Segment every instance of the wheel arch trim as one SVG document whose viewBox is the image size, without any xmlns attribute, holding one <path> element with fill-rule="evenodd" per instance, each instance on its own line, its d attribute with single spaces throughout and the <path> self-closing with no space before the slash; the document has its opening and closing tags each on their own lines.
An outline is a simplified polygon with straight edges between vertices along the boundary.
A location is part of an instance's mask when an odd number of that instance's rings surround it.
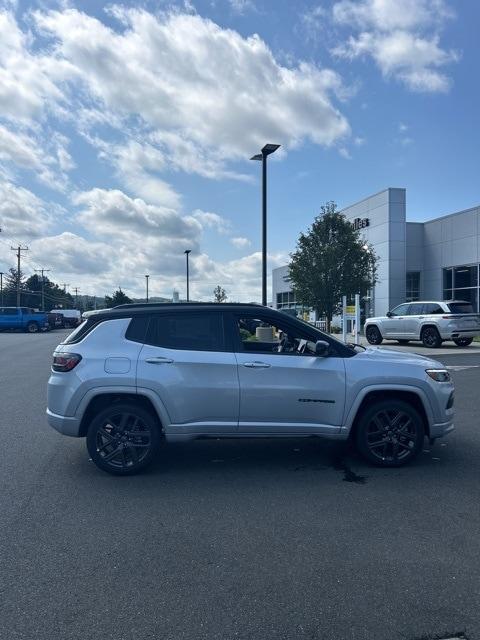
<svg viewBox="0 0 480 640">
<path fill-rule="evenodd" d="M 429 399 L 426 393 L 421 389 L 417 387 L 409 385 L 370 385 L 362 388 L 356 397 L 347 415 L 343 429 L 350 432 L 358 415 L 359 410 L 363 403 L 369 395 L 376 393 L 386 393 L 404 392 L 416 395 L 420 401 L 424 409 L 428 424 L 428 430 L 434 423 L 434 413 Z"/>
</svg>

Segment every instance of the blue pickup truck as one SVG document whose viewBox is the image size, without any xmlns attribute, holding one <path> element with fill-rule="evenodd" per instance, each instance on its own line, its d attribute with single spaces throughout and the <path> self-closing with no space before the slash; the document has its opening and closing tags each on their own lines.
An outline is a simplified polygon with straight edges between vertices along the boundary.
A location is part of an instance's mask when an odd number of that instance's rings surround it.
<svg viewBox="0 0 480 640">
<path fill-rule="evenodd" d="M 48 318 L 46 313 L 35 312 L 33 309 L 22 307 L 0 307 L 0 331 L 9 330 L 22 330 L 31 333 L 50 330 Z"/>
</svg>

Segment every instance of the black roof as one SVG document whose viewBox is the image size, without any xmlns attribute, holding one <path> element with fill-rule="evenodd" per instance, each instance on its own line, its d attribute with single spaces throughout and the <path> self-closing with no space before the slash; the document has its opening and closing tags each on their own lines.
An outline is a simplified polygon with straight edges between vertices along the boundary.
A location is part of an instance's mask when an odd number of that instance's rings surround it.
<svg viewBox="0 0 480 640">
<path fill-rule="evenodd" d="M 191 310 L 219 309 L 223 310 L 230 309 L 257 310 L 262 309 L 277 312 L 276 310 L 254 303 L 225 303 L 203 302 L 191 302 L 189 303 L 134 303 L 122 305 L 109 309 L 105 309 L 98 313 L 88 317 L 89 321 L 96 322 L 107 317 L 110 318 L 119 318 L 130 317 L 158 312 L 178 312 L 182 313 Z"/>
</svg>

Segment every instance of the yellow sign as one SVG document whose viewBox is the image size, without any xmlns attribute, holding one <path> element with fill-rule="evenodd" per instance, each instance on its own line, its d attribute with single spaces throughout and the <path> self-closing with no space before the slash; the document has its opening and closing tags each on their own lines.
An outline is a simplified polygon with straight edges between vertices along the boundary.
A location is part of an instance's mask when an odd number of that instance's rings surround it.
<svg viewBox="0 0 480 640">
<path fill-rule="evenodd" d="M 355 315 L 355 305 L 349 305 L 351 306 L 346 306 L 345 311 L 346 314 L 349 315 Z"/>
</svg>

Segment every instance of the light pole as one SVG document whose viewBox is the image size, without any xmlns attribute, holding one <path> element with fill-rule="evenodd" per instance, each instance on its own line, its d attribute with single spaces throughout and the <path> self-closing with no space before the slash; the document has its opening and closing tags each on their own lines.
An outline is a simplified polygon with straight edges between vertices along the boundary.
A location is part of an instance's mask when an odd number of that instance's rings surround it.
<svg viewBox="0 0 480 640">
<path fill-rule="evenodd" d="M 149 277 L 151 277 L 147 274 L 145 275 L 146 283 L 146 303 L 149 303 Z"/>
<path fill-rule="evenodd" d="M 253 156 L 251 160 L 262 161 L 262 305 L 267 306 L 267 157 L 278 149 L 281 145 L 273 144 L 266 144 L 262 149 L 260 153 Z"/>
<path fill-rule="evenodd" d="M 192 250 L 185 250 L 184 253 L 186 256 L 186 276 L 187 292 L 186 301 L 189 302 L 189 255 L 191 251 Z"/>
<path fill-rule="evenodd" d="M 4 301 L 3 292 L 3 278 L 4 272 L 0 272 L 0 298 L 1 302 L 0 303 L 3 308 Z"/>
</svg>

